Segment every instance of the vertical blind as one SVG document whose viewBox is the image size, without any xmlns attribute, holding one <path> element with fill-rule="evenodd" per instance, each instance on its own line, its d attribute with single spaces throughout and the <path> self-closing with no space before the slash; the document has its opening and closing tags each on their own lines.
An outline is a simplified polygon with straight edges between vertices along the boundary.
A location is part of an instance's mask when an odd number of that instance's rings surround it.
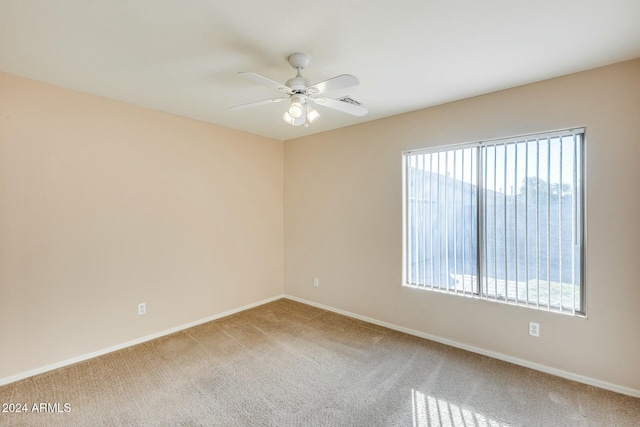
<svg viewBox="0 0 640 427">
<path fill-rule="evenodd" d="M 404 152 L 404 283 L 409 285 L 563 312 L 584 314 L 583 233 L 584 216 L 583 173 L 584 128 L 450 147 Z"/>
</svg>

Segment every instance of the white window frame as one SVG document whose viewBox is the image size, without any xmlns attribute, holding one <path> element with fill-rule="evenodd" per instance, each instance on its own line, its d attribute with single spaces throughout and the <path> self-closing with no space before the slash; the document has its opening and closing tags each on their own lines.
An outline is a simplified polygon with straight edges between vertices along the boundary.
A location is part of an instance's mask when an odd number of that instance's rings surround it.
<svg viewBox="0 0 640 427">
<path fill-rule="evenodd" d="M 403 286 L 406 286 L 506 303 L 573 315 L 586 316 L 585 238 L 586 218 L 585 128 L 570 129 L 463 144 L 411 150 L 402 153 L 403 191 Z M 462 216 L 471 211 L 465 206 L 465 190 L 465 178 L 458 180 L 455 168 L 461 160 L 454 160 L 453 181 L 447 174 L 451 173 L 451 161 L 446 159 L 444 168 L 438 163 L 441 155 L 465 156 L 471 154 L 471 173 L 476 174 L 472 179 L 476 185 L 467 185 L 467 192 L 475 186 L 475 213 L 471 220 L 475 222 L 475 275 L 464 274 L 469 262 L 464 261 L 464 245 L 462 249 L 462 275 L 454 274 L 457 278 L 462 277 L 462 285 L 449 285 L 450 265 L 445 268 L 446 283 L 435 283 L 433 261 L 428 274 L 426 258 L 418 262 L 417 251 L 427 252 L 434 258 L 433 246 L 429 249 L 425 246 L 418 248 L 420 243 L 434 245 L 433 229 L 438 228 L 437 233 L 442 233 L 441 229 L 434 226 L 434 213 L 428 213 L 429 223 L 425 223 L 425 214 L 418 218 L 421 206 L 432 206 L 434 196 L 438 204 L 438 222 L 442 224 L 440 216 L 444 217 L 444 227 L 449 227 L 449 217 L 453 214 L 454 254 L 460 238 L 454 236 L 460 225 L 455 222 L 456 209 L 454 204 L 453 213 L 447 214 L 447 194 L 456 204 L 462 197 Z M 499 268 L 492 269 L 494 277 L 490 277 L 491 265 L 487 264 L 489 250 L 495 250 L 499 243 L 495 224 L 488 224 L 486 219 L 491 217 L 489 193 L 493 194 L 494 201 L 498 192 L 494 181 L 494 190 L 487 190 L 491 183 L 486 175 L 489 168 L 489 152 L 493 150 L 493 166 L 502 164 L 497 154 L 499 149 L 503 150 L 504 191 L 500 197 L 504 197 L 503 208 L 505 222 L 498 228 L 505 240 L 502 249 L 504 263 L 502 293 L 499 288 Z M 536 211 L 541 210 L 540 195 L 546 187 L 546 213 L 537 213 L 538 222 L 542 214 L 546 221 L 543 227 L 537 224 L 534 232 L 526 230 L 532 220 L 526 217 L 532 205 L 526 200 L 529 190 L 529 172 L 524 172 L 525 199 L 523 208 L 522 201 L 523 193 L 511 190 L 511 196 L 507 196 L 507 168 L 515 168 L 512 185 L 517 183 L 523 172 L 518 169 L 518 152 L 524 151 L 528 156 L 534 143 L 536 148 L 537 169 L 535 173 L 537 185 L 535 192 L 537 199 L 534 203 Z M 566 176 L 562 172 L 563 156 L 568 137 L 573 151 L 568 153 L 573 164 L 568 174 L 573 181 L 570 191 L 571 195 L 570 221 L 572 226 L 570 250 L 571 262 L 571 281 L 566 283 L 565 266 L 562 262 L 563 248 L 567 248 L 566 237 L 568 230 L 562 231 L 563 222 L 569 214 L 563 204 L 563 191 Z M 545 172 L 552 169 L 552 140 L 557 151 L 556 155 L 562 183 L 556 193 L 557 210 L 555 214 L 559 233 L 551 228 L 554 214 L 550 213 L 552 184 L 549 178 L 541 188 L 540 146 L 547 144 L 544 154 L 548 157 Z M 540 266 L 534 271 L 536 278 L 531 284 L 530 279 L 533 275 L 529 272 L 531 260 L 527 251 L 531 244 L 530 232 L 535 234 L 535 244 L 539 245 L 542 228 L 546 231 L 546 248 L 536 253 L 536 262 L 540 262 L 541 252 L 546 254 L 545 262 L 546 280 L 540 281 Z M 441 179 L 445 181 L 443 185 L 459 185 L 460 193 L 445 190 L 444 203 L 439 195 L 432 195 L 434 185 L 438 192 L 443 186 Z M 555 259 L 556 251 L 559 256 L 557 263 L 558 282 L 553 281 L 549 259 Z M 515 253 L 508 253 L 507 235 L 508 219 L 512 222 L 513 231 L 511 248 Z M 510 282 L 509 274 L 514 275 L 506 263 L 509 256 L 515 261 L 515 279 Z M 524 241 L 519 244 L 524 247 L 524 262 L 518 258 L 518 238 Z M 445 239 L 445 246 L 451 237 L 447 228 L 444 238 L 438 237 L 438 244 Z M 439 261 L 443 257 L 449 262 L 449 247 L 445 247 L 445 255 L 439 253 Z M 511 213 L 513 217 L 506 218 L 509 204 L 507 197 L 511 197 Z M 518 222 L 517 215 L 524 209 L 525 219 Z M 552 237 L 556 238 L 557 248 L 549 247 Z M 437 184 L 433 182 L 434 167 L 437 166 Z M 427 157 L 432 163 L 435 155 L 437 164 L 431 163 L 427 173 Z M 496 223 L 496 204 L 493 200 L 493 219 Z M 416 175 L 430 173 L 428 180 Z M 512 158 L 513 163 L 509 163 L 508 153 L 513 153 Z M 518 272 L 518 265 L 524 265 L 524 271 Z M 424 238 L 425 228 L 432 234 Z M 494 231 L 493 239 L 489 238 L 492 226 Z M 427 185 L 429 201 L 427 202 L 425 190 Z M 523 221 L 525 229 L 524 237 L 521 232 Z M 525 161 L 527 169 L 530 162 L 528 157 Z M 427 274 L 431 275 L 431 282 L 427 281 Z M 466 165 L 463 157 L 461 170 Z M 459 256 L 453 255 L 454 264 Z M 418 221 L 423 221 L 418 231 Z M 524 273 L 524 285 L 520 278 Z M 498 255 L 492 259 L 497 263 Z M 408 205 L 413 202 L 414 210 Z M 417 249 L 412 255 L 412 247 Z M 443 205 L 444 215 L 440 214 Z M 441 174 L 442 168 L 446 175 Z"/>
</svg>

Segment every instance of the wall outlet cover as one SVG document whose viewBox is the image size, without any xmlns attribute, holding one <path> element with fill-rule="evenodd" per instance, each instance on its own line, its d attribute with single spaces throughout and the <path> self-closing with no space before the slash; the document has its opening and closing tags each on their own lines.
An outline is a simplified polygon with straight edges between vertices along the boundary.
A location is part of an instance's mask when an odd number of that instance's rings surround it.
<svg viewBox="0 0 640 427">
<path fill-rule="evenodd" d="M 540 331 L 540 326 L 539 324 L 534 322 L 530 322 L 529 325 L 529 335 L 536 337 L 539 337 Z"/>
</svg>

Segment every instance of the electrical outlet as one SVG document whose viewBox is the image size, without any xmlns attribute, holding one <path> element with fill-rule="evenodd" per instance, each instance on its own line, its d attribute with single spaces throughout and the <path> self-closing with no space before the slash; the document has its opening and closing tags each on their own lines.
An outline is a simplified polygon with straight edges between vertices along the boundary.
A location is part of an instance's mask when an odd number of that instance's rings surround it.
<svg viewBox="0 0 640 427">
<path fill-rule="evenodd" d="M 529 327 L 529 334 L 530 336 L 539 337 L 540 333 L 540 326 L 539 324 L 534 322 L 530 322 Z"/>
<path fill-rule="evenodd" d="M 144 315 L 146 312 L 146 303 L 142 303 L 138 304 L 138 315 Z"/>
<path fill-rule="evenodd" d="M 314 278 L 314 282 L 313 283 L 315 287 L 318 287 L 319 285 L 319 278 Z"/>
</svg>

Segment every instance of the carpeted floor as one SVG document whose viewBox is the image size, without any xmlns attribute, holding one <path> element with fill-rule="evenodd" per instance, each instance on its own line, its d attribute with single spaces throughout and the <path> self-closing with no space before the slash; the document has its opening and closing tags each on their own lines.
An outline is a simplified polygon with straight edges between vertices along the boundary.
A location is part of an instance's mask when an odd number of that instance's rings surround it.
<svg viewBox="0 0 640 427">
<path fill-rule="evenodd" d="M 566 380 L 380 327 L 285 299 L 265 305 L 136 346 L 0 387 L 0 403 L 27 403 L 27 413 L 0 413 L 0 425 L 87 426 L 464 426 L 640 426 L 640 399 L 622 395 Z M 47 409 L 61 412 L 33 412 L 33 403 L 50 403 Z"/>
</svg>

